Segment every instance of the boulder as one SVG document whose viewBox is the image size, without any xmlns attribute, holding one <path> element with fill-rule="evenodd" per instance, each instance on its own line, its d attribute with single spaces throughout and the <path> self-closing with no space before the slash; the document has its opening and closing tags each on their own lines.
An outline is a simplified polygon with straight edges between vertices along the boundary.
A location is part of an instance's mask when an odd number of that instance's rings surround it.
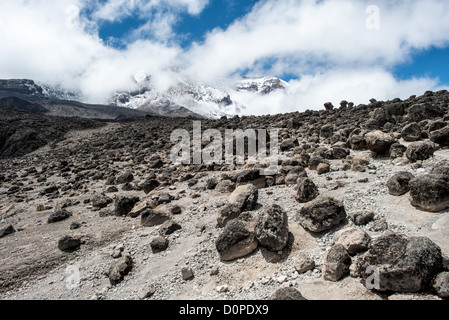
<svg viewBox="0 0 449 320">
<path fill-rule="evenodd" d="M 255 235 L 254 228 L 248 223 L 239 219 L 237 219 L 229 222 L 221 233 L 216 242 L 216 248 L 222 261 L 231 261 L 245 256 L 253 252 L 258 247 L 258 243 Z"/>
<path fill-rule="evenodd" d="M 443 262 L 441 250 L 438 246 L 429 239 L 424 237 L 409 237 L 391 232 L 386 232 L 373 243 L 369 251 L 364 254 L 360 266 L 360 273 L 365 280 L 372 275 L 365 273 L 369 266 L 378 268 L 379 274 L 379 291 L 387 291 L 413 293 L 419 292 L 428 288 L 433 278 L 441 271 Z"/>
<path fill-rule="evenodd" d="M 96 194 L 91 200 L 92 206 L 99 209 L 107 207 L 113 200 L 110 198 L 104 195 L 100 194 Z"/>
<path fill-rule="evenodd" d="M 358 154 L 354 156 L 352 160 L 352 165 L 351 169 L 354 171 L 357 171 L 362 172 L 366 170 L 366 165 L 367 167 L 370 163 L 370 159 L 368 155 L 364 154 Z"/>
<path fill-rule="evenodd" d="M 409 182 L 413 179 L 415 178 L 414 175 L 408 172 L 399 172 L 394 175 L 387 181 L 387 185 L 389 192 L 390 195 L 397 196 L 401 196 L 408 192 L 410 190 L 409 186 Z"/>
<path fill-rule="evenodd" d="M 342 202 L 329 197 L 320 197 L 308 203 L 299 211 L 298 220 L 302 227 L 312 232 L 322 232 L 328 230 L 344 221 L 346 217 L 346 212 Z"/>
<path fill-rule="evenodd" d="M 435 143 L 436 143 L 442 146 L 449 146 L 449 125 L 441 129 L 431 132 L 430 136 L 430 140 Z"/>
<path fill-rule="evenodd" d="M 439 297 L 443 298 L 449 298 L 449 272 L 443 272 L 438 274 L 434 280 L 433 279 L 432 287 Z"/>
<path fill-rule="evenodd" d="M 242 211 L 250 211 L 254 209 L 257 203 L 258 197 L 258 188 L 251 184 L 240 186 L 230 195 L 229 199 L 229 203 L 238 205 Z"/>
<path fill-rule="evenodd" d="M 234 191 L 236 187 L 234 182 L 231 181 L 226 179 L 221 181 L 216 185 L 215 190 L 220 193 L 230 193 Z"/>
<path fill-rule="evenodd" d="M 352 135 L 349 140 L 349 143 L 352 150 L 363 150 L 367 148 L 367 144 L 365 139 L 363 136 L 359 135 Z"/>
<path fill-rule="evenodd" d="M 167 221 L 171 219 L 170 215 L 166 213 L 161 212 L 150 209 L 147 209 L 141 213 L 141 225 L 147 227 L 152 227 L 158 225 L 160 225 Z"/>
<path fill-rule="evenodd" d="M 317 173 L 320 175 L 325 174 L 330 172 L 330 165 L 326 163 L 320 163 L 317 167 Z"/>
<path fill-rule="evenodd" d="M 349 218 L 352 220 L 355 225 L 359 226 L 363 226 L 374 220 L 375 214 L 374 212 L 365 210 L 358 210 L 360 211 L 355 211 L 349 214 Z"/>
<path fill-rule="evenodd" d="M 169 243 L 168 239 L 165 238 L 161 236 L 158 236 L 151 241 L 150 246 L 152 250 L 153 253 L 158 253 L 164 251 L 168 248 Z"/>
<path fill-rule="evenodd" d="M 315 268 L 315 261 L 303 253 L 298 255 L 294 261 L 294 267 L 296 271 L 300 274 L 302 274 L 306 272 Z"/>
<path fill-rule="evenodd" d="M 435 151 L 435 147 L 433 143 L 431 142 L 414 142 L 409 145 L 406 151 L 406 155 L 409 160 L 412 161 L 423 161 L 428 159 L 433 156 L 433 155 Z"/>
<path fill-rule="evenodd" d="M 172 234 L 177 231 L 182 229 L 181 225 L 180 225 L 172 220 L 168 220 L 162 224 L 159 230 L 159 233 L 164 236 L 167 236 Z"/>
<path fill-rule="evenodd" d="M 155 189 L 160 186 L 160 184 L 157 180 L 153 179 L 148 179 L 142 183 L 141 186 L 143 191 L 147 194 L 154 190 Z"/>
<path fill-rule="evenodd" d="M 401 158 L 405 153 L 407 149 L 407 147 L 399 143 L 393 143 L 395 144 L 391 145 L 389 152 L 390 158 L 391 159 Z"/>
<path fill-rule="evenodd" d="M 50 223 L 54 223 L 62 221 L 68 219 L 71 215 L 69 212 L 64 209 L 60 209 L 62 210 L 57 210 L 50 215 L 47 222 Z"/>
<path fill-rule="evenodd" d="M 134 177 L 132 173 L 130 172 L 125 172 L 115 179 L 115 182 L 118 184 L 123 184 L 132 182 L 134 179 Z"/>
<path fill-rule="evenodd" d="M 153 207 L 153 203 L 147 200 L 144 200 L 140 201 L 136 204 L 134 206 L 130 212 L 129 211 L 129 216 L 133 218 L 134 218 L 138 217 L 141 213 L 148 209 L 150 209 Z"/>
<path fill-rule="evenodd" d="M 390 136 L 390 135 L 385 133 L 381 131 L 373 131 L 365 135 L 365 139 L 369 150 L 381 155 L 386 154 L 389 150 L 392 144 L 395 143 L 395 139 Z"/>
<path fill-rule="evenodd" d="M 418 104 L 411 106 L 408 110 L 408 112 L 407 116 L 409 120 L 415 122 L 419 122 L 424 120 L 433 119 L 444 116 L 444 113 L 438 106 L 427 103 L 420 103 L 422 104 Z"/>
<path fill-rule="evenodd" d="M 133 197 L 121 196 L 115 199 L 115 207 L 114 214 L 118 216 L 125 216 L 129 214 L 132 210 L 134 208 L 135 204 L 139 202 L 139 197 Z"/>
<path fill-rule="evenodd" d="M 449 207 L 449 176 L 445 175 L 431 174 L 429 175 L 421 176 L 411 180 L 409 183 L 410 191 L 410 200 L 412 205 L 420 208 L 426 211 L 435 212 L 442 211 Z"/>
<path fill-rule="evenodd" d="M 119 259 L 112 264 L 109 269 L 109 278 L 111 285 L 115 286 L 123 280 L 125 276 L 129 274 L 129 273 L 132 269 L 133 265 L 133 261 L 131 257 L 129 256 L 124 256 Z"/>
<path fill-rule="evenodd" d="M 313 181 L 311 179 L 307 178 L 302 178 L 304 179 L 299 179 L 298 183 L 298 187 L 295 198 L 297 202 L 302 203 L 306 203 L 315 199 L 319 196 L 319 192 L 317 187 Z"/>
<path fill-rule="evenodd" d="M 280 301 L 284 300 L 287 301 L 291 301 L 306 300 L 298 290 L 294 288 L 290 287 L 285 287 L 277 290 L 269 297 L 269 300 Z"/>
<path fill-rule="evenodd" d="M 325 139 L 328 138 L 332 137 L 334 131 L 333 129 L 333 125 L 326 125 L 322 127 L 321 126 L 320 133 L 320 137 L 325 138 Z"/>
<path fill-rule="evenodd" d="M 342 244 L 346 250 L 350 255 L 354 255 L 361 252 L 368 250 L 371 244 L 371 238 L 364 230 L 357 228 L 347 228 L 337 232 L 334 237 L 335 244 Z"/>
<path fill-rule="evenodd" d="M 242 211 L 240 205 L 236 204 L 227 204 L 221 209 L 217 219 L 217 223 L 219 227 L 225 227 L 228 222 L 239 217 Z"/>
<path fill-rule="evenodd" d="M 334 244 L 329 251 L 326 256 L 323 266 L 323 276 L 325 280 L 336 282 L 349 275 L 349 268 L 351 264 L 351 258 L 342 244 Z"/>
<path fill-rule="evenodd" d="M 58 243 L 58 247 L 61 251 L 70 252 L 77 250 L 80 246 L 81 245 L 81 241 L 79 238 L 75 238 L 70 236 L 65 236 L 59 240 Z"/>
<path fill-rule="evenodd" d="M 416 123 L 413 123 L 406 125 L 401 132 L 401 136 L 404 140 L 408 142 L 412 142 L 417 141 L 421 139 L 422 135 L 421 127 Z"/>
<path fill-rule="evenodd" d="M 0 229 L 0 238 L 6 237 L 6 236 L 14 233 L 15 232 L 16 232 L 13 226 L 14 225 L 8 225 L 7 227 Z"/>
<path fill-rule="evenodd" d="M 283 208 L 276 204 L 273 204 L 263 210 L 256 220 L 255 229 L 256 238 L 260 245 L 272 251 L 282 251 L 287 244 L 289 234 L 287 214 Z"/>
</svg>

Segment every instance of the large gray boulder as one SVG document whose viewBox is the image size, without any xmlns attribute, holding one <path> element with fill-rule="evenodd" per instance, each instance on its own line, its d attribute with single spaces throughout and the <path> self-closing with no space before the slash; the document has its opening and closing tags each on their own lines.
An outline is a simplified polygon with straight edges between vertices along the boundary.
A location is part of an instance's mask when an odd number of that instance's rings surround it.
<svg viewBox="0 0 449 320">
<path fill-rule="evenodd" d="M 449 176 L 441 174 L 431 174 L 429 175 L 421 176 L 411 180 L 409 183 L 410 191 L 410 200 L 412 205 L 426 211 L 435 212 L 442 211 L 449 207 Z"/>
<path fill-rule="evenodd" d="M 258 216 L 255 227 L 256 238 L 260 245 L 272 251 L 280 251 L 287 245 L 289 229 L 288 228 L 288 219 L 287 214 L 284 209 L 278 205 L 274 204 L 263 210 L 263 212 Z"/>
<path fill-rule="evenodd" d="M 366 134 L 365 137 L 368 149 L 378 154 L 386 154 L 389 150 L 392 144 L 396 142 L 394 138 L 387 134 L 381 131 L 374 131 Z"/>
<path fill-rule="evenodd" d="M 399 172 L 392 176 L 387 182 L 387 186 L 390 194 L 394 196 L 399 196 L 403 195 L 409 191 L 410 190 L 409 183 L 411 180 L 415 178 L 414 175 L 408 172 Z"/>
<path fill-rule="evenodd" d="M 320 197 L 308 203 L 299 211 L 298 220 L 302 227 L 312 232 L 322 232 L 328 230 L 344 221 L 346 217 L 346 212 L 343 204 L 341 201 L 328 197 Z"/>
<path fill-rule="evenodd" d="M 442 146 L 449 146 L 449 125 L 441 129 L 434 131 L 430 134 L 430 140 L 433 142 L 438 144 Z"/>
<path fill-rule="evenodd" d="M 401 132 L 401 135 L 404 140 L 408 142 L 412 142 L 417 141 L 421 139 L 422 135 L 421 127 L 416 123 L 412 123 L 410 124 L 405 126 Z"/>
<path fill-rule="evenodd" d="M 222 261 L 231 261 L 245 256 L 253 252 L 258 246 L 253 226 L 249 223 L 238 219 L 229 222 L 221 233 L 216 242 L 216 248 Z"/>
<path fill-rule="evenodd" d="M 230 195 L 229 199 L 229 203 L 238 205 L 242 211 L 250 211 L 254 209 L 257 203 L 258 197 L 258 189 L 252 184 L 248 184 L 246 185 L 240 186 L 234 190 L 234 192 Z"/>
<path fill-rule="evenodd" d="M 363 256 L 359 266 L 362 277 L 367 280 L 371 275 L 365 272 L 370 267 L 378 268 L 379 273 L 378 286 L 378 291 L 387 291 L 413 293 L 428 289 L 433 278 L 442 270 L 443 264 L 441 249 L 429 239 L 424 237 L 409 237 L 391 232 L 387 232 L 377 239 Z"/>
<path fill-rule="evenodd" d="M 323 276 L 325 280 L 331 281 L 335 282 L 340 280 L 349 274 L 349 268 L 351 264 L 351 258 L 342 244 L 335 244 L 331 248 L 326 256 L 323 267 Z"/>
<path fill-rule="evenodd" d="M 424 161 L 428 159 L 434 155 L 435 149 L 435 145 L 431 142 L 414 142 L 409 145 L 406 151 L 406 155 L 409 160 L 413 162 L 414 161 Z"/>
<path fill-rule="evenodd" d="M 297 202 L 302 203 L 306 203 L 315 199 L 319 196 L 319 192 L 317 187 L 313 181 L 311 179 L 307 178 L 301 178 L 303 179 L 299 179 L 297 192 L 295 198 Z"/>
</svg>

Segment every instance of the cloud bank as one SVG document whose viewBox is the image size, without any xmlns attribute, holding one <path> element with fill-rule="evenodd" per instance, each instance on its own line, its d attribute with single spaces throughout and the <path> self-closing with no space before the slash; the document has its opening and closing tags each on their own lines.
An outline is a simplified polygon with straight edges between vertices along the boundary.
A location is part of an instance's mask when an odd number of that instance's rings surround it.
<svg viewBox="0 0 449 320">
<path fill-rule="evenodd" d="M 204 41 L 183 48 L 179 40 L 185 35 L 175 27 L 182 15 L 199 16 L 209 4 L 209 0 L 132 0 L 58 0 L 1 0 L 0 8 L 0 78 L 26 78 L 81 91 L 87 102 L 104 103 L 115 90 L 131 90 L 135 84 L 133 76 L 144 73 L 150 75 L 160 91 L 166 89 L 181 77 L 213 85 L 230 83 L 243 74 L 265 74 L 293 78 L 288 89 L 270 96 L 261 97 L 236 94 L 237 101 L 247 106 L 246 113 L 263 114 L 321 108 L 323 102 L 331 101 L 337 104 L 343 99 L 365 104 L 372 97 L 379 99 L 406 98 L 411 95 L 442 88 L 437 79 L 422 78 L 396 79 L 392 72 L 394 67 L 409 60 L 413 52 L 436 47 L 443 48 L 449 46 L 449 2 L 445 0 L 380 1 L 363 1 L 335 0 L 260 0 L 246 16 L 241 17 L 225 29 L 214 29 L 205 35 Z M 98 36 L 102 23 L 116 23 L 131 17 L 143 22 L 124 36 L 125 46 L 119 50 Z"/>
</svg>

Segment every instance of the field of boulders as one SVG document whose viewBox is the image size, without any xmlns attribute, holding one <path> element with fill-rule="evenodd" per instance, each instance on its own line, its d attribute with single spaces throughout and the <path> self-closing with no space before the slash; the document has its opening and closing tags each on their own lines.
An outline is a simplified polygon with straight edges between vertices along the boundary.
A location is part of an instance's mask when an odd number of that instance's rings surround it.
<svg viewBox="0 0 449 320">
<path fill-rule="evenodd" d="M 272 176 L 260 175 L 266 164 L 212 164 L 192 165 L 171 163 L 170 154 L 175 142 L 169 139 L 174 129 L 185 129 L 192 134 L 194 118 L 173 118 L 151 117 L 136 122 L 95 124 L 90 122 L 86 128 L 76 128 L 39 149 L 0 161 L 0 299 L 151 299 L 155 300 L 176 299 L 304 299 L 311 300 L 446 299 L 449 294 L 449 91 L 439 91 L 411 97 L 407 100 L 377 101 L 373 99 L 366 105 L 355 105 L 344 100 L 338 108 L 329 103 L 321 110 L 258 117 L 254 116 L 201 120 L 202 130 L 213 129 L 279 129 L 279 170 Z M 21 111 L 22 122 L 33 115 Z M 14 150 L 28 147 L 18 140 Z"/>
</svg>

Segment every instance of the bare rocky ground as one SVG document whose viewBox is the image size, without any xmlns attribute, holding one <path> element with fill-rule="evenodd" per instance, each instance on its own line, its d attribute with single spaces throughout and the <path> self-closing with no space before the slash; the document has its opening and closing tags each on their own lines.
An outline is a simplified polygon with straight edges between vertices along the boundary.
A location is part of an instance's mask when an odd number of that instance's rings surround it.
<svg viewBox="0 0 449 320">
<path fill-rule="evenodd" d="M 269 299 L 279 288 L 295 288 L 308 300 L 444 299 L 448 280 L 439 281 L 440 291 L 435 285 L 435 276 L 447 273 L 449 250 L 449 209 L 447 182 L 449 153 L 447 137 L 436 140 L 434 133 L 447 129 L 449 93 L 441 91 L 403 101 L 373 102 L 369 105 L 353 107 L 343 103 L 341 108 L 324 111 L 266 117 L 250 117 L 202 121 L 203 128 L 280 128 L 282 166 L 275 177 L 257 177 L 257 166 L 175 166 L 169 162 L 170 132 L 177 127 L 191 128 L 193 119 L 175 119 L 151 118 L 140 122 L 120 124 L 116 123 L 93 129 L 71 132 L 57 141 L 23 157 L 4 160 L 0 162 L 0 230 L 12 226 L 15 231 L 0 238 L 0 299 L 129 300 L 140 299 L 163 300 L 250 300 Z M 431 278 L 418 285 L 419 289 L 392 289 L 404 284 L 389 282 L 384 290 L 368 290 L 355 261 L 367 258 L 377 242 L 389 236 L 392 232 L 411 238 L 426 237 L 441 250 L 435 262 L 410 272 L 415 276 L 431 269 Z M 255 249 L 239 248 L 241 238 L 229 241 L 236 259 L 225 262 L 217 246 L 230 224 L 223 228 L 218 225 L 218 219 L 229 203 L 234 188 L 249 183 L 258 186 L 256 200 L 253 207 L 236 219 L 254 226 L 267 208 L 274 204 L 279 205 L 287 215 L 288 240 L 281 250 L 274 251 L 256 241 Z M 328 254 L 339 242 L 335 235 L 348 228 L 364 231 L 370 240 L 367 246 L 350 255 L 348 269 L 335 279 L 329 279 L 328 270 L 333 267 Z M 302 209 L 315 201 L 318 194 L 342 202 L 346 218 L 318 233 L 305 227 Z M 428 198 L 414 203 L 413 189 L 397 197 L 391 194 L 386 182 L 397 173 L 406 171 L 416 177 L 426 177 L 437 170 L 442 181 Z M 419 150 L 418 155 L 425 154 L 425 160 L 418 160 L 409 152 L 415 143 L 402 129 L 412 123 L 417 123 L 421 133 L 416 140 L 430 144 L 433 139 L 433 151 Z M 315 185 L 319 193 L 304 201 L 297 201 L 297 190 L 306 175 Z M 71 252 L 61 250 L 57 244 L 66 235 L 80 241 Z M 376 143 L 370 143 L 370 133 L 383 137 L 379 129 L 392 139 L 381 151 Z M 159 214 L 167 223 L 155 222 L 151 227 L 141 219 L 145 214 Z M 70 214 L 65 220 L 49 223 L 47 218 L 62 208 Z M 364 224 L 356 223 L 353 215 L 361 212 L 373 214 Z M 395 267 L 395 243 L 383 248 Z M 431 261 L 435 250 L 425 249 L 419 259 Z M 301 260 L 305 256 L 314 263 L 303 273 Z M 403 154 L 394 154 L 393 142 L 404 146 Z M 132 265 L 111 266 L 130 256 Z M 416 105 L 436 105 L 438 110 L 423 107 L 415 113 Z M 118 281 L 113 282 L 110 275 L 121 269 Z M 120 203 L 136 197 L 128 209 Z M 413 254 L 407 251 L 401 259 L 408 260 Z M 398 278 L 409 273 L 395 270 Z M 337 269 L 342 268 L 342 261 L 336 261 Z M 170 230 L 170 222 L 180 226 Z M 278 232 L 281 227 L 274 225 L 273 232 Z M 314 166 L 313 162 L 330 165 Z M 276 242 L 283 236 L 275 234 Z"/>
</svg>

